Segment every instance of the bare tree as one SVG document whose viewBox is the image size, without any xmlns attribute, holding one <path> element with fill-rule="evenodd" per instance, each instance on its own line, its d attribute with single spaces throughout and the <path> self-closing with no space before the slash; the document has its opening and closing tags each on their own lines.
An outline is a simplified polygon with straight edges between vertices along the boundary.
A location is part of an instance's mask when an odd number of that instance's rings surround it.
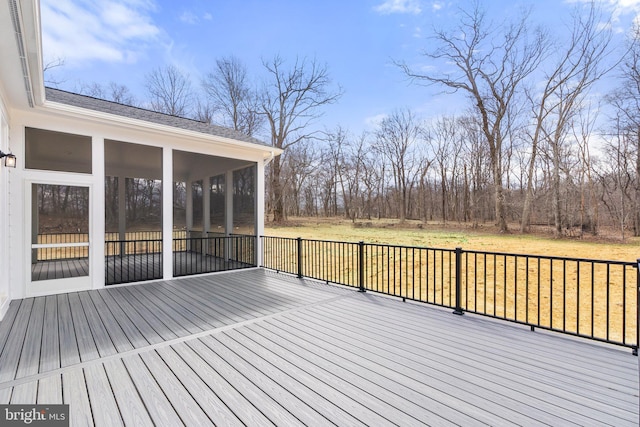
<svg viewBox="0 0 640 427">
<path fill-rule="evenodd" d="M 109 84 L 105 85 L 95 82 L 88 83 L 84 82 L 80 83 L 76 90 L 78 93 L 97 98 L 111 101 L 126 105 L 136 106 L 137 103 L 133 95 L 127 86 L 111 81 Z"/>
<path fill-rule="evenodd" d="M 599 211 L 596 196 L 592 159 L 590 149 L 590 138 L 594 131 L 594 127 L 596 122 L 595 118 L 599 112 L 588 109 L 581 110 L 576 120 L 572 124 L 572 129 L 573 137 L 577 142 L 579 157 L 582 164 L 579 174 L 581 184 L 580 189 L 580 230 L 581 236 L 584 231 L 590 231 L 593 235 L 597 235 L 598 231 Z"/>
<path fill-rule="evenodd" d="M 561 177 L 560 173 L 561 163 L 562 143 L 569 133 L 572 120 L 583 106 L 582 102 L 591 86 L 616 65 L 601 66 L 610 55 L 609 44 L 612 36 L 608 26 L 602 25 L 601 18 L 594 5 L 591 5 L 587 15 L 581 13 L 580 8 L 574 11 L 572 26 L 569 41 L 554 45 L 552 51 L 557 53 L 557 60 L 550 72 L 545 75 L 545 86 L 539 96 L 529 96 L 534 114 L 534 121 L 531 145 L 531 153 L 528 171 L 527 188 L 521 221 L 521 231 L 526 231 L 529 225 L 533 192 L 533 177 L 538 149 L 541 142 L 547 142 L 553 167 L 552 172 L 552 207 L 554 218 L 554 229 L 557 236 L 562 230 L 561 191 Z"/>
<path fill-rule="evenodd" d="M 424 132 L 427 144 L 430 146 L 434 157 L 434 161 L 438 167 L 440 175 L 440 180 L 442 220 L 445 225 L 448 218 L 448 212 L 452 210 L 449 201 L 453 193 L 456 193 L 455 178 L 457 165 L 460 153 L 463 146 L 461 126 L 456 117 L 448 117 L 444 116 L 435 120 Z"/>
<path fill-rule="evenodd" d="M 406 219 L 409 206 L 410 194 L 415 182 L 418 171 L 418 158 L 416 154 L 416 143 L 421 132 L 421 126 L 416 117 L 409 109 L 395 110 L 391 115 L 382 120 L 375 134 L 376 138 L 375 147 L 376 151 L 387 160 L 394 179 L 395 191 L 395 205 L 398 210 L 398 217 L 402 222 Z"/>
<path fill-rule="evenodd" d="M 145 84 L 148 94 L 151 108 L 156 111 L 174 116 L 186 117 L 190 116 L 193 105 L 193 94 L 191 88 L 191 83 L 189 77 L 181 72 L 176 66 L 168 65 L 153 70 L 145 76 Z"/>
<path fill-rule="evenodd" d="M 198 98 L 195 104 L 195 109 L 193 114 L 193 118 L 197 120 L 205 123 L 212 124 L 215 122 L 215 107 L 210 103 L 202 100 Z"/>
<path fill-rule="evenodd" d="M 454 91 L 462 90 L 471 98 L 475 111 L 479 116 L 482 130 L 489 148 L 493 177 L 496 221 L 501 232 L 508 231 L 503 184 L 503 143 L 508 130 L 507 126 L 510 121 L 508 115 L 512 113 L 523 82 L 539 65 L 546 49 L 545 34 L 538 30 L 531 35 L 527 25 L 529 13 L 523 13 L 520 20 L 507 26 L 497 25 L 487 21 L 477 1 L 472 11 L 460 10 L 461 22 L 453 31 L 435 30 L 433 38 L 437 46 L 434 51 L 425 53 L 426 57 L 443 63 L 442 67 L 431 73 L 416 72 L 404 62 L 398 64 L 411 79 L 444 87 Z"/>
<path fill-rule="evenodd" d="M 258 113 L 257 100 L 255 91 L 251 89 L 246 66 L 237 58 L 232 56 L 217 60 L 214 70 L 208 73 L 203 80 L 202 85 L 210 101 L 213 111 L 221 115 L 221 125 L 230 127 L 252 137 L 260 127 L 264 118 Z"/>
<path fill-rule="evenodd" d="M 620 131 L 624 131 L 629 138 L 633 138 L 635 142 L 635 159 L 634 204 L 633 227 L 635 236 L 640 236 L 640 24 L 636 24 L 633 28 L 629 42 L 629 48 L 622 64 L 621 87 L 607 98 L 616 112 L 616 122 L 620 122 Z"/>
<path fill-rule="evenodd" d="M 327 66 L 319 64 L 315 60 L 297 59 L 291 67 L 287 68 L 283 59 L 277 55 L 270 61 L 262 61 L 268 74 L 268 78 L 259 97 L 259 112 L 265 117 L 268 127 L 272 146 L 285 149 L 305 139 L 312 139 L 317 132 L 311 129 L 312 122 L 322 115 L 321 107 L 336 102 L 341 95 L 341 89 L 335 90 L 330 89 L 331 82 Z M 275 157 L 270 166 L 271 207 L 273 211 L 273 219 L 277 222 L 284 220 L 283 188 L 281 180 L 281 170 L 280 157 Z"/>
<path fill-rule="evenodd" d="M 45 63 L 43 67 L 43 71 L 44 81 L 45 85 L 50 86 L 57 87 L 65 82 L 65 80 L 55 75 L 54 71 L 59 68 L 62 68 L 65 64 L 64 58 L 58 57 Z"/>
<path fill-rule="evenodd" d="M 134 106 L 137 104 L 135 98 L 127 86 L 112 81 L 108 84 L 109 94 L 109 99 L 115 102 L 122 104 Z"/>
</svg>

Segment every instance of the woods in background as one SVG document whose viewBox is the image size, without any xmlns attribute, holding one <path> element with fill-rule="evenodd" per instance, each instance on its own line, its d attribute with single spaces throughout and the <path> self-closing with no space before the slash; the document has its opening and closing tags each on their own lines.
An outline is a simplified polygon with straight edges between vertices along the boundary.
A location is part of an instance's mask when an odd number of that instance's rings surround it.
<svg viewBox="0 0 640 427">
<path fill-rule="evenodd" d="M 597 234 L 600 226 L 615 227 L 621 237 L 640 234 L 640 63 L 639 30 L 636 26 L 624 47 L 612 45 L 612 28 L 594 5 L 578 7 L 567 28 L 567 38 L 556 38 L 548 29 L 530 26 L 526 10 L 515 22 L 496 23 L 477 5 L 461 12 L 459 24 L 449 31 L 434 30 L 423 59 L 429 67 L 396 60 L 398 68 L 416 84 L 445 92 L 464 94 L 469 104 L 464 114 L 423 118 L 409 108 L 395 108 L 369 132 L 354 134 L 342 127 L 323 128 L 319 119 L 331 104 L 338 102 L 343 90 L 331 81 L 328 65 L 304 57 L 288 61 L 278 56 L 262 61 L 264 79 L 252 79 L 245 65 L 235 57 L 220 58 L 198 85 L 173 65 L 151 71 L 146 79 L 148 102 L 135 101 L 126 87 L 112 83 L 108 86 L 88 85 L 78 89 L 83 93 L 234 128 L 286 151 L 268 166 L 267 211 L 273 221 L 283 221 L 289 216 L 344 216 L 351 219 L 390 218 L 477 224 L 492 221 L 503 233 L 516 228 L 524 233 L 533 225 L 550 225 L 556 235 Z M 616 84 L 603 96 L 601 82 L 605 75 Z"/>
</svg>

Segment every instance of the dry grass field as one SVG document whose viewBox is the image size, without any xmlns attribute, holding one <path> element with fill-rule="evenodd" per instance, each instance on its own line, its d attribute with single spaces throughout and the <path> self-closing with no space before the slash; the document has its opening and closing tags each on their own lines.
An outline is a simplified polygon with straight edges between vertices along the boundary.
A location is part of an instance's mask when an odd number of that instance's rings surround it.
<svg viewBox="0 0 640 427">
<path fill-rule="evenodd" d="M 631 266 L 576 261 L 554 260 L 545 257 L 555 257 L 632 262 L 640 258 L 640 239 L 628 239 L 623 243 L 601 237 L 555 239 L 547 234 L 496 234 L 490 225 L 475 230 L 459 225 L 423 224 L 411 221 L 400 224 L 393 220 L 353 222 L 340 218 L 321 219 L 295 218 L 283 225 L 267 224 L 265 234 L 269 236 L 353 242 L 435 248 L 444 250 L 406 249 L 367 245 L 366 286 L 399 296 L 449 306 L 455 303 L 455 255 L 452 251 L 459 246 L 470 253 L 463 254 L 461 276 L 463 305 L 466 310 L 617 342 L 636 343 L 636 302 L 637 270 Z M 311 245 L 304 251 L 317 253 L 305 258 L 305 275 L 357 286 L 357 263 L 354 246 Z M 543 258 L 507 255 L 498 254 L 538 255 Z M 486 255 L 472 251 L 498 253 L 494 255 Z"/>
<path fill-rule="evenodd" d="M 640 238 L 629 238 L 623 243 L 614 238 L 594 238 L 588 237 L 584 239 L 571 238 L 555 239 L 547 233 L 527 234 L 514 233 L 503 235 L 495 233 L 495 228 L 490 224 L 482 225 L 477 229 L 451 222 L 445 226 L 435 223 L 425 225 L 421 222 L 409 220 L 402 224 L 395 220 L 368 220 L 352 222 L 343 218 L 291 218 L 283 225 L 265 224 L 265 234 L 269 236 L 347 241 L 356 242 L 362 240 L 368 243 L 377 243 L 454 249 L 456 246 L 468 250 L 581 258 L 591 258 L 622 261 L 635 261 L 640 258 Z M 513 225 L 514 230 L 518 227 Z"/>
</svg>

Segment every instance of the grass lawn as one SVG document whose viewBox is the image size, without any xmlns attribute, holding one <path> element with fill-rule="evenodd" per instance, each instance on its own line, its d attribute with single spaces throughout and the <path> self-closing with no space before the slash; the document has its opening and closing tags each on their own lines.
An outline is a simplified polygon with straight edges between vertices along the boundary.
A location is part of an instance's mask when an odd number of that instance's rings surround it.
<svg viewBox="0 0 640 427">
<path fill-rule="evenodd" d="M 581 258 L 599 259 L 623 261 L 634 261 L 640 258 L 640 238 L 629 238 L 623 243 L 613 238 L 595 237 L 557 239 L 547 233 L 525 234 L 516 233 L 506 234 L 498 234 L 492 225 L 484 225 L 476 229 L 455 223 L 445 226 L 435 223 L 425 225 L 418 221 L 406 221 L 403 225 L 394 220 L 368 220 L 352 222 L 343 218 L 291 218 L 287 223 L 280 225 L 265 223 L 265 234 L 271 236 L 356 242 L 361 240 L 370 243 L 380 243 L 450 249 L 458 247 L 468 250 Z"/>
</svg>

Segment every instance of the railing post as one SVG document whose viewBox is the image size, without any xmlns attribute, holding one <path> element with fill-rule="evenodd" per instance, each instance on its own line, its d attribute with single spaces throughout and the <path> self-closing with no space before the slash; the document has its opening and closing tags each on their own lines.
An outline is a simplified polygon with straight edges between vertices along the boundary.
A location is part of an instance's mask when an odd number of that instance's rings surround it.
<svg viewBox="0 0 640 427">
<path fill-rule="evenodd" d="M 297 277 L 299 278 L 303 278 L 302 255 L 302 238 L 298 236 L 297 241 L 297 271 L 298 269 Z"/>
<path fill-rule="evenodd" d="M 462 248 L 458 246 L 455 250 L 455 272 L 456 270 L 455 279 L 456 294 L 455 299 L 455 309 L 453 313 L 457 315 L 463 315 L 464 313 L 461 306 L 461 296 L 462 282 L 461 278 L 462 254 Z"/>
<path fill-rule="evenodd" d="M 365 245 L 364 241 L 360 241 L 358 245 L 359 247 L 359 292 L 366 292 L 366 290 L 364 284 L 364 276 L 365 270 L 364 272 L 365 260 Z"/>
</svg>

